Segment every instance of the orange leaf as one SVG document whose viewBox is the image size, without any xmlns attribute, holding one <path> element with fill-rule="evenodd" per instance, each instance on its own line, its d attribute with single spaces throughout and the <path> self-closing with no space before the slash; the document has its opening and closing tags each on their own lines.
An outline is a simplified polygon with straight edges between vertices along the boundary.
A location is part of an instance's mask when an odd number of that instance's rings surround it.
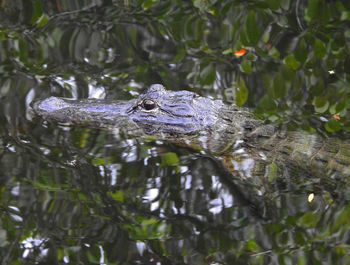
<svg viewBox="0 0 350 265">
<path fill-rule="evenodd" d="M 333 116 L 335 119 L 340 120 L 340 118 L 339 113 L 335 113 Z"/>
<path fill-rule="evenodd" d="M 245 54 L 246 53 L 246 49 L 244 48 L 239 49 L 241 50 L 236 50 L 234 53 L 236 57 L 239 57 Z"/>
</svg>

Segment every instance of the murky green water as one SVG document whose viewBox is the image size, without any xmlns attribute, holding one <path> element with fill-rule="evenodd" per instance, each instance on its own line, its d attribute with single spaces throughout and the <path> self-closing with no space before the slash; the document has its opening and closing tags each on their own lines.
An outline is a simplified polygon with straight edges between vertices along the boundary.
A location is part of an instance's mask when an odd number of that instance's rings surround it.
<svg viewBox="0 0 350 265">
<path fill-rule="evenodd" d="M 126 138 L 109 131 L 58 124 L 44 121 L 34 115 L 29 102 L 51 95 L 78 98 L 94 97 L 99 98 L 129 99 L 140 93 L 152 83 L 161 83 L 173 90 L 188 89 L 204 95 L 251 107 L 256 115 L 283 127 L 298 128 L 346 138 L 350 119 L 349 61 L 349 4 L 344 1 L 265 1 L 236 2 L 228 1 L 77 1 L 1 0 L 0 6 L 0 260 L 6 264 L 348 264 L 349 260 L 350 193 L 348 179 L 335 176 L 279 176 L 267 187 L 260 187 L 251 179 L 243 180 L 226 172 L 217 160 L 208 154 L 165 142 L 136 138 Z M 246 53 L 240 57 L 234 52 L 246 48 Z"/>
</svg>

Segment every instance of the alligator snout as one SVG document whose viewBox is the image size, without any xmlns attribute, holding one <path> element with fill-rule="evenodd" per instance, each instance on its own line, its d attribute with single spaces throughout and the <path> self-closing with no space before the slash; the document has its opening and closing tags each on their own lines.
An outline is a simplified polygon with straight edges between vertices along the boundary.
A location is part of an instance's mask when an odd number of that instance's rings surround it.
<svg viewBox="0 0 350 265">
<path fill-rule="evenodd" d="M 60 110 L 64 108 L 68 107 L 68 105 L 66 101 L 61 98 L 57 98 L 57 97 L 52 96 L 48 98 L 43 100 L 37 101 L 32 104 L 32 107 L 36 113 L 37 112 L 40 115 L 44 115 L 48 113 L 52 113 L 52 112 Z"/>
</svg>

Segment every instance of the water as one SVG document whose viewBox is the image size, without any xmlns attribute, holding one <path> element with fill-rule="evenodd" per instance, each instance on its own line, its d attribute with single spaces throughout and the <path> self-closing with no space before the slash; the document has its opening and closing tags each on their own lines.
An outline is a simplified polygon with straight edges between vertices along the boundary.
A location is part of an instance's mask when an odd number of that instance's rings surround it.
<svg viewBox="0 0 350 265">
<path fill-rule="evenodd" d="M 46 2 L 17 0 L 0 2 L 0 170 L 0 259 L 3 264 L 347 264 L 349 260 L 349 222 L 350 216 L 348 179 L 340 179 L 335 176 L 293 176 L 287 180 L 283 174 L 266 187 L 254 183 L 254 177 L 244 180 L 227 172 L 216 159 L 206 153 L 160 141 L 127 137 L 108 131 L 43 121 L 33 114 L 29 104 L 35 99 L 51 96 L 129 99 L 139 94 L 152 83 L 161 83 L 173 90 L 186 89 L 229 101 L 233 98 L 251 108 L 261 117 L 280 125 L 328 133 L 346 134 L 347 120 L 348 78 L 345 65 L 348 30 L 335 20 L 339 30 L 331 36 L 318 36 L 325 24 L 319 23 L 319 32 L 307 34 L 316 19 L 313 6 L 282 0 L 281 5 L 256 3 L 254 7 L 238 2 L 234 8 L 230 2 L 200 1 L 179 3 L 165 1 L 157 5 L 151 1 L 69 1 L 59 0 Z M 336 10 L 319 5 L 320 19 L 327 20 L 337 16 L 324 10 Z M 234 51 L 240 49 L 239 43 L 249 51 L 242 57 L 235 56 Z M 341 121 L 332 117 L 332 105 L 340 113 Z M 267 34 L 260 41 L 254 35 Z M 326 38 L 336 39 L 339 46 Z"/>
</svg>

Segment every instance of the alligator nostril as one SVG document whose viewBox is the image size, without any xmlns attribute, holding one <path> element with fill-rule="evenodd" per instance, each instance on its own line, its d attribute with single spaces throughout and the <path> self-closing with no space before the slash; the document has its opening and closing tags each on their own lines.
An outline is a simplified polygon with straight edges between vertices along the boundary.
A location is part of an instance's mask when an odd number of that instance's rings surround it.
<svg viewBox="0 0 350 265">
<path fill-rule="evenodd" d="M 33 107 L 34 111 L 42 113 L 46 113 L 55 111 L 63 108 L 67 104 L 61 98 L 53 97 L 53 96 L 46 99 L 38 101 L 33 103 Z"/>
</svg>

